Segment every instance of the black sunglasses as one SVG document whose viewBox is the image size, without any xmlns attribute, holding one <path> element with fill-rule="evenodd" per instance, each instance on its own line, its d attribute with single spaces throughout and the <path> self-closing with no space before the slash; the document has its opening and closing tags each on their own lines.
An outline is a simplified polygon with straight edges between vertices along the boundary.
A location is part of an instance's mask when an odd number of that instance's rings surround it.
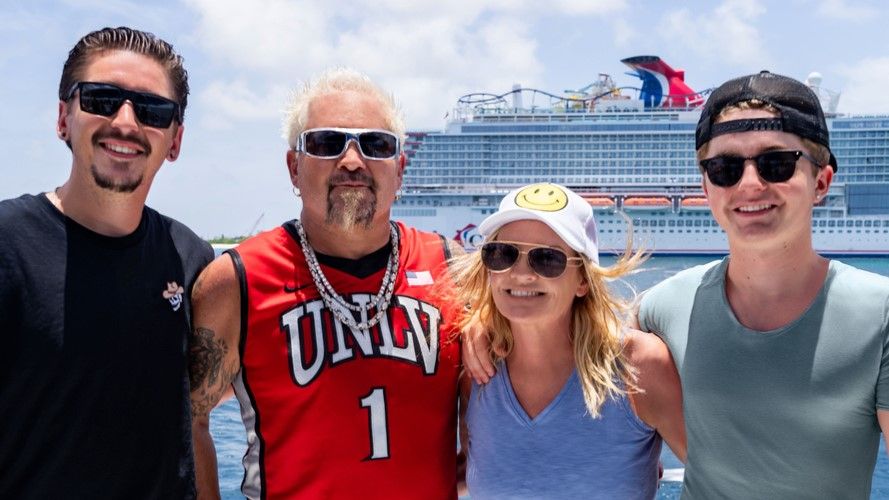
<svg viewBox="0 0 889 500">
<path fill-rule="evenodd" d="M 86 82 L 76 82 L 71 88 L 66 97 L 66 101 L 72 99 L 76 91 L 80 90 L 80 106 L 81 110 L 88 113 L 107 117 L 115 114 L 121 107 L 125 101 L 130 101 L 137 119 L 145 126 L 157 128 L 168 128 L 175 118 L 180 125 L 182 121 L 179 104 L 172 100 L 150 93 L 127 90 L 108 83 Z"/>
<path fill-rule="evenodd" d="M 399 153 L 399 138 L 390 131 L 375 129 L 329 128 L 316 128 L 304 131 L 300 135 L 296 150 L 313 157 L 324 159 L 331 159 L 340 157 L 346 150 L 350 141 L 354 141 L 358 144 L 361 155 L 368 160 L 384 160 L 394 158 Z"/>
<path fill-rule="evenodd" d="M 810 155 L 802 151 L 767 151 L 756 156 L 750 157 L 743 157 L 731 155 L 720 155 L 712 158 L 701 160 L 700 164 L 713 184 L 720 187 L 729 187 L 738 183 L 742 177 L 746 161 L 751 159 L 755 162 L 758 175 L 765 181 L 770 183 L 785 182 L 792 177 L 796 169 L 796 163 L 801 156 L 818 165 L 817 160 Z"/>
<path fill-rule="evenodd" d="M 580 265 L 582 257 L 568 257 L 566 253 L 558 248 L 548 247 L 534 247 L 528 250 L 521 250 L 518 245 L 529 245 L 523 243 L 498 241 L 484 243 L 481 249 L 481 259 L 484 266 L 492 272 L 505 272 L 514 266 L 522 254 L 527 254 L 530 268 L 541 277 L 548 278 L 557 278 L 563 274 L 570 262 L 574 265 Z"/>
</svg>

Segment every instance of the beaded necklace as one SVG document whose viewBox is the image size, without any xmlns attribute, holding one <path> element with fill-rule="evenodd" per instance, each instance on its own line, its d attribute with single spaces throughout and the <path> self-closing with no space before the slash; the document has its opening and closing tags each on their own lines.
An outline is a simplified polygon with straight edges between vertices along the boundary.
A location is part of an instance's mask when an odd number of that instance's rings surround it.
<svg viewBox="0 0 889 500">
<path fill-rule="evenodd" d="M 339 295 L 329 282 L 323 272 L 313 249 L 309 244 L 301 221 L 296 220 L 295 225 L 305 259 L 314 283 L 323 301 L 336 319 L 349 327 L 366 330 L 378 324 L 389 305 L 394 291 L 395 280 L 398 272 L 399 264 L 399 234 L 394 225 L 390 223 L 390 234 L 392 249 L 382 281 L 380 291 L 365 305 L 357 305 L 347 301 Z M 358 322 L 350 311 L 361 313 L 361 317 L 366 317 L 372 309 L 376 309 L 374 316 L 365 321 Z"/>
</svg>

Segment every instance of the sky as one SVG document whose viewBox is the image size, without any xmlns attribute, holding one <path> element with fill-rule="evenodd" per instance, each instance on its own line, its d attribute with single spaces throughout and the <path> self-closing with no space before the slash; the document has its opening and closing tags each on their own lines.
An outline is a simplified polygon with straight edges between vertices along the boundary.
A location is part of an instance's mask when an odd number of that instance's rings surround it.
<svg viewBox="0 0 889 500">
<path fill-rule="evenodd" d="M 694 90 L 710 89 L 731 78 L 765 69 L 804 80 L 814 70 L 823 76 L 822 87 L 841 92 L 838 111 L 847 114 L 889 114 L 889 16 L 881 2 L 861 0 L 739 0 L 670 2 L 631 0 L 464 0 L 442 1 L 410 0 L 1 0 L 0 15 L 0 149 L 8 154 L 0 169 L 0 199 L 48 191 L 64 183 L 70 171 L 71 154 L 55 133 L 58 81 L 67 52 L 85 33 L 107 26 L 128 26 L 152 32 L 171 43 L 184 58 L 191 86 L 181 155 L 177 161 L 165 164 L 154 181 L 147 204 L 187 225 L 203 237 L 240 235 L 276 226 L 299 215 L 285 165 L 286 142 L 281 136 L 281 121 L 291 90 L 330 66 L 349 66 L 364 72 L 397 97 L 410 130 L 442 130 L 459 96 L 473 92 L 506 93 L 515 84 L 555 92 L 583 87 L 607 72 L 619 86 L 638 86 L 620 60 L 635 55 L 658 55 L 675 68 L 685 70 L 686 81 Z"/>
</svg>

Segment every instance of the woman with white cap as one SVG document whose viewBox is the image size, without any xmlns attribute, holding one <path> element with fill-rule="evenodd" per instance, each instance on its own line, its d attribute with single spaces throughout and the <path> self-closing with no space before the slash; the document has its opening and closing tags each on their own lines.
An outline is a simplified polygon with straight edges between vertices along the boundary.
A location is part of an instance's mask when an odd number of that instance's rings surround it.
<svg viewBox="0 0 889 500">
<path fill-rule="evenodd" d="M 639 264 L 641 256 L 628 251 L 611 267 L 599 267 L 596 228 L 591 206 L 577 194 L 557 184 L 534 184 L 508 193 L 497 211 L 482 222 L 478 230 L 486 239 L 480 251 L 458 258 L 454 264 L 459 299 L 471 312 L 465 323 L 477 323 L 488 331 L 492 355 L 499 369 L 486 386 L 465 381 L 461 439 L 468 452 L 467 482 L 472 499 L 486 498 L 570 498 L 653 499 L 656 494 L 662 438 L 684 462 L 685 439 L 679 379 L 666 345 L 653 335 L 627 329 L 622 323 L 624 304 L 610 293 L 605 280 L 621 277 Z"/>
</svg>

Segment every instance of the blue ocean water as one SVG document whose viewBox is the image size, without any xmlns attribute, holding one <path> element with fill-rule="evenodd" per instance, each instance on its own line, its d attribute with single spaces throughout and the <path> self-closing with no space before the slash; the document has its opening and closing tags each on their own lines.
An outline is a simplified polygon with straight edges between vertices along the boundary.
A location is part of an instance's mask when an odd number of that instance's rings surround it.
<svg viewBox="0 0 889 500">
<path fill-rule="evenodd" d="M 241 459 L 245 450 L 245 435 L 237 403 L 233 398 L 215 409 L 211 416 L 211 431 L 216 447 L 218 461 L 220 484 L 223 499 L 231 499 L 244 498 L 240 493 L 240 484 L 243 473 Z M 642 270 L 628 279 L 628 284 L 637 291 L 641 291 L 685 268 L 711 261 L 714 257 L 696 256 L 655 256 L 647 261 Z M 889 459 L 886 452 L 885 443 L 881 442 L 877 463 L 873 478 L 871 499 L 889 499 Z M 889 277 L 889 257 L 849 257 L 839 259 L 851 265 Z M 659 490 L 658 499 L 678 499 L 680 491 L 680 482 L 664 482 Z M 683 466 L 674 455 L 665 447 L 662 460 L 666 469 L 678 468 Z M 603 257 L 603 264 L 607 265 L 611 259 L 607 257 Z M 628 293 L 628 287 L 621 293 Z"/>
</svg>

